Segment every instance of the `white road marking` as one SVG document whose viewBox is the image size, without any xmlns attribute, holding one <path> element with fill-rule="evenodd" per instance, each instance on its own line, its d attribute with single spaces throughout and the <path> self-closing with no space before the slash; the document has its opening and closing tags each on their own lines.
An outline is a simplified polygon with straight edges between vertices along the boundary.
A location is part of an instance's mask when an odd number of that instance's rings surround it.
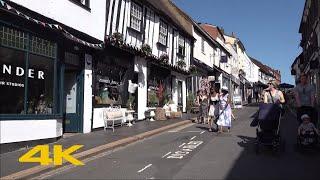
<svg viewBox="0 0 320 180">
<path fill-rule="evenodd" d="M 138 173 L 144 172 L 143 171 L 153 165 L 151 164 L 148 165 L 144 167 L 144 168 L 139 170 Z"/>
<path fill-rule="evenodd" d="M 197 137 L 195 136 L 194 136 L 189 140 L 192 140 Z"/>
<path fill-rule="evenodd" d="M 182 144 L 178 146 L 181 147 L 185 145 L 187 143 L 182 143 Z"/>
<path fill-rule="evenodd" d="M 202 141 L 190 141 L 190 142 L 183 146 L 180 150 L 173 153 L 166 157 L 166 159 L 182 159 L 189 154 L 200 145 L 204 142 Z"/>
<path fill-rule="evenodd" d="M 168 153 L 162 156 L 162 158 L 166 157 L 168 155 L 172 153 L 170 152 L 168 152 Z"/>
<path fill-rule="evenodd" d="M 189 132 L 202 132 L 200 131 L 186 131 Z"/>
<path fill-rule="evenodd" d="M 203 131 L 199 134 L 202 134 L 206 131 Z"/>
</svg>

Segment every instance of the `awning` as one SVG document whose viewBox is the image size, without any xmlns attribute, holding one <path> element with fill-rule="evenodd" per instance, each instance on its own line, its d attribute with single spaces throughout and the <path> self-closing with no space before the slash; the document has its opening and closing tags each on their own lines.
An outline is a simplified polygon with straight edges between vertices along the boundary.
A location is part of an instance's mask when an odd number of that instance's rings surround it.
<svg viewBox="0 0 320 180">
<path fill-rule="evenodd" d="M 20 10 L 19 10 L 6 2 L 2 0 L 0 0 L 0 9 L 24 19 L 36 24 L 37 24 L 45 28 L 46 28 L 62 33 L 62 35 L 71 40 L 78 43 L 82 44 L 82 45 L 97 49 L 102 49 L 103 47 L 103 42 L 99 43 L 96 43 L 88 42 L 78 37 L 69 31 L 68 31 L 66 27 L 57 23 L 49 23 L 44 21 L 46 20 L 41 20 L 38 18 L 30 17 L 32 16 L 28 15 Z"/>
</svg>

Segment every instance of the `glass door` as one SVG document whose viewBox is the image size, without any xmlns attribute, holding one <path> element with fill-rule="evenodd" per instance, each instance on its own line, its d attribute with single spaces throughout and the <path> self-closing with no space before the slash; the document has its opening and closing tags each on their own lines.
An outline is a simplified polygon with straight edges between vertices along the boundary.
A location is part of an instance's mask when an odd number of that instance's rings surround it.
<svg viewBox="0 0 320 180">
<path fill-rule="evenodd" d="M 65 99 L 65 109 L 64 128 L 64 132 L 81 132 L 82 110 L 81 102 L 82 86 L 82 81 L 81 77 L 82 77 L 78 71 L 70 70 L 66 70 L 65 75 L 65 85 L 64 89 Z"/>
</svg>

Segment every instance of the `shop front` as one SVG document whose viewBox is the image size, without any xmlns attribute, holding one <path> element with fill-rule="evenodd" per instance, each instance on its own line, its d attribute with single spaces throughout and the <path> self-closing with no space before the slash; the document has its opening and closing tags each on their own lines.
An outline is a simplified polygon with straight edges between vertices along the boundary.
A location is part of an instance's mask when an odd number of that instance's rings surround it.
<svg viewBox="0 0 320 180">
<path fill-rule="evenodd" d="M 0 98 L 0 135 L 1 152 L 10 151 L 30 144 L 37 143 L 37 141 L 51 142 L 62 136 L 64 132 L 86 133 L 91 131 L 91 126 L 92 110 L 90 105 L 92 104 L 92 72 L 91 68 L 92 60 L 92 54 L 96 51 L 92 48 L 96 45 L 84 41 L 71 34 L 73 33 L 79 35 L 76 31 L 69 29 L 57 24 L 52 20 L 25 9 L 15 9 L 15 7 L 11 7 L 14 11 L 7 12 L 2 6 L 0 10 L 2 14 L 0 24 L 0 91 L 2 95 Z M 79 37 L 86 39 L 88 37 L 84 35 Z"/>
<path fill-rule="evenodd" d="M 154 107 L 158 106 L 160 107 L 164 106 L 164 104 L 168 103 L 172 98 L 172 78 L 171 72 L 170 70 L 152 63 L 148 63 L 147 89 L 148 87 L 147 92 L 148 93 L 147 98 L 147 106 L 150 107 Z"/>
<path fill-rule="evenodd" d="M 61 93 L 62 87 L 60 63 L 58 57 L 58 44 L 52 37 L 39 35 L 35 32 L 32 33 L 15 25 L 15 27 L 5 23 L 0 23 L 0 65 L 1 69 L 0 78 L 0 90 L 1 94 L 0 101 L 1 144 L 8 143 L 34 140 L 38 139 L 55 138 L 62 135 L 62 98 Z"/>
<path fill-rule="evenodd" d="M 129 81 L 133 82 L 137 82 L 137 76 L 134 72 L 134 56 L 128 53 L 121 52 L 121 50 L 109 47 L 114 50 L 110 53 L 110 49 L 107 49 L 103 52 L 97 56 L 93 66 L 93 92 L 94 96 L 93 109 L 93 123 L 92 128 L 96 128 L 103 127 L 104 125 L 103 117 L 102 117 L 104 109 L 110 107 L 119 107 L 124 110 L 128 105 L 129 93 L 128 89 Z M 135 98 L 132 104 L 132 108 L 136 110 L 138 105 L 137 101 L 138 97 L 136 93 L 131 95 Z"/>
</svg>

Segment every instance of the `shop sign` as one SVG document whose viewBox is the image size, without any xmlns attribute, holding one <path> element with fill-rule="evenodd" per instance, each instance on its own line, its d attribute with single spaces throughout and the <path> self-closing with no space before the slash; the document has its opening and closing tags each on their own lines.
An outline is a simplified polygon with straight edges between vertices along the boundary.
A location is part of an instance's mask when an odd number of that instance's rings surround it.
<svg viewBox="0 0 320 180">
<path fill-rule="evenodd" d="M 234 95 L 233 99 L 234 107 L 237 108 L 242 108 L 242 99 L 240 95 Z"/>
<path fill-rule="evenodd" d="M 108 79 L 104 79 L 100 78 L 99 81 L 100 82 L 112 85 L 119 86 L 123 83 L 112 80 Z"/>
<path fill-rule="evenodd" d="M 10 65 L 3 64 L 2 70 L 2 74 L 6 74 L 13 75 L 11 74 L 18 76 L 23 76 L 25 74 L 25 70 L 21 67 L 18 67 L 12 68 L 12 66 Z M 44 76 L 44 72 L 42 71 L 36 71 L 33 69 L 28 69 L 28 77 L 31 78 L 41 79 L 45 79 Z"/>
</svg>

